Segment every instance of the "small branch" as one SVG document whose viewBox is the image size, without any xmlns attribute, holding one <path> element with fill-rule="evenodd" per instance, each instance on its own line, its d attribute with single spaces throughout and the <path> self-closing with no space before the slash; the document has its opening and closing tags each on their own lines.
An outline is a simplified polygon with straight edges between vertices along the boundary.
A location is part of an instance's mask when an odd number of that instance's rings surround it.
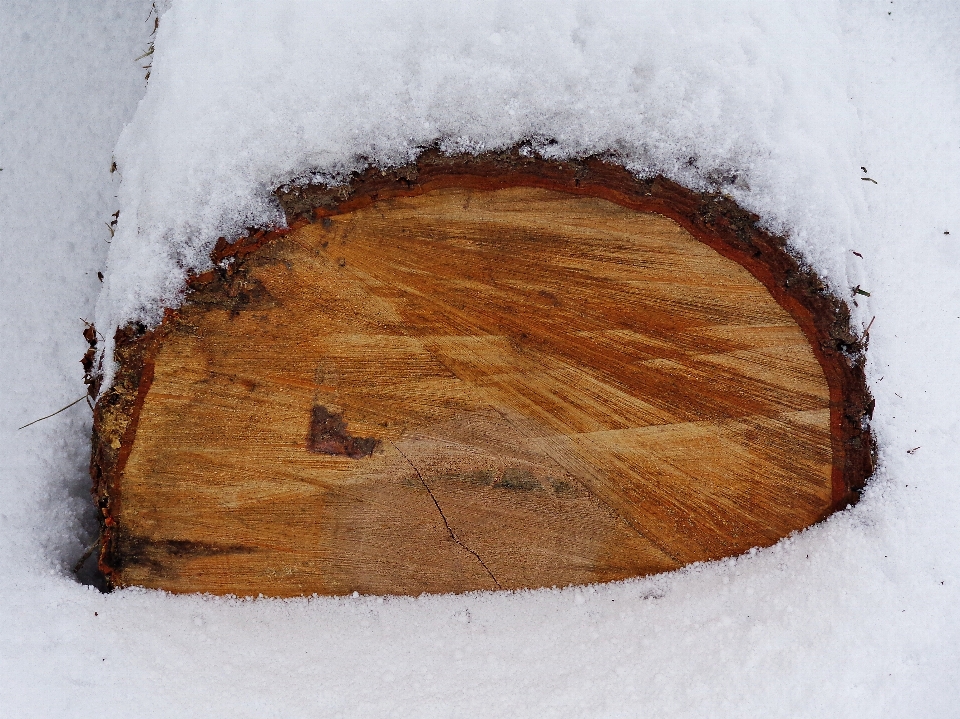
<svg viewBox="0 0 960 719">
<path fill-rule="evenodd" d="M 88 398 L 88 394 L 85 393 L 84 395 L 62 408 L 51 414 L 28 423 L 18 428 L 18 431 L 44 420 L 48 419 L 64 411 Z"/>
<path fill-rule="evenodd" d="M 73 571 L 74 575 L 78 574 L 87 560 L 100 543 L 100 538 L 98 537 L 92 544 L 88 546 L 74 566 Z"/>
</svg>

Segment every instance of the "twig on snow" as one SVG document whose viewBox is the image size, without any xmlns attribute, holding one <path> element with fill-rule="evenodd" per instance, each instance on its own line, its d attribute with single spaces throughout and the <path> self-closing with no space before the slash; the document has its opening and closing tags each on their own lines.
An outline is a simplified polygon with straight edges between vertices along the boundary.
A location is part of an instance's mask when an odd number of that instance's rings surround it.
<svg viewBox="0 0 960 719">
<path fill-rule="evenodd" d="M 46 419 L 48 419 L 83 401 L 88 398 L 88 394 L 85 393 L 84 395 L 64 407 L 49 415 L 45 416 L 19 427 L 17 431 L 21 430 Z"/>
</svg>

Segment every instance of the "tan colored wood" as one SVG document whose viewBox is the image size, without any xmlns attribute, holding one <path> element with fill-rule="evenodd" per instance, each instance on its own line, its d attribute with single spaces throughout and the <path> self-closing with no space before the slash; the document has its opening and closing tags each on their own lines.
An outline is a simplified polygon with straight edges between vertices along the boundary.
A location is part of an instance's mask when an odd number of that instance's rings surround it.
<svg viewBox="0 0 960 719">
<path fill-rule="evenodd" d="M 634 211 L 602 199 L 527 187 L 487 191 L 451 187 L 411 197 L 393 197 L 305 226 L 268 243 L 240 261 L 227 289 L 198 290 L 165 321 L 150 350 L 152 373 L 131 438 L 112 520 L 119 528 L 113 584 L 244 595 L 442 592 L 597 582 L 647 574 L 768 545 L 821 519 L 833 506 L 830 387 L 801 328 L 754 276 L 661 215 Z"/>
</svg>

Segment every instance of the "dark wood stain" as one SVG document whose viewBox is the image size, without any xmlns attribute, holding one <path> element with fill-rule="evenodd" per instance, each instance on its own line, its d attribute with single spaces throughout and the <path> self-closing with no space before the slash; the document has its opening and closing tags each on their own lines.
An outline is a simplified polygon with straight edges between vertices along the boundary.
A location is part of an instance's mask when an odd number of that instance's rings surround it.
<svg viewBox="0 0 960 719">
<path fill-rule="evenodd" d="M 345 456 L 356 459 L 371 455 L 379 444 L 379 440 L 372 438 L 355 437 L 348 433 L 342 412 L 330 412 L 325 406 L 317 405 L 312 408 L 307 444 L 308 451 L 321 454 Z"/>
</svg>

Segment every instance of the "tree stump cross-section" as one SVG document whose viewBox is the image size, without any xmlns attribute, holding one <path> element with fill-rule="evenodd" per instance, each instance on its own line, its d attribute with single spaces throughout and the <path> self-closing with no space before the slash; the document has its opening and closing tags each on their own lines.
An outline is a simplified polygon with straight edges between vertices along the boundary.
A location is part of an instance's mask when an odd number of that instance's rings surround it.
<svg viewBox="0 0 960 719">
<path fill-rule="evenodd" d="M 345 188 L 287 188 L 277 192 L 290 228 L 217 244 L 214 270 L 191 279 L 185 302 L 153 330 L 132 326 L 117 331 L 118 378 L 96 403 L 92 471 L 104 528 L 100 565 L 112 585 L 237 595 L 390 594 L 524 588 L 607 581 L 655 573 L 768 545 L 854 501 L 873 465 L 867 420 L 873 406 L 863 380 L 860 340 L 850 331 L 848 309 L 749 215 L 722 197 L 688 191 L 663 179 L 639 180 L 600 159 L 555 164 L 513 151 L 470 158 L 427 153 L 414 165 L 389 172 L 371 169 Z"/>
</svg>

